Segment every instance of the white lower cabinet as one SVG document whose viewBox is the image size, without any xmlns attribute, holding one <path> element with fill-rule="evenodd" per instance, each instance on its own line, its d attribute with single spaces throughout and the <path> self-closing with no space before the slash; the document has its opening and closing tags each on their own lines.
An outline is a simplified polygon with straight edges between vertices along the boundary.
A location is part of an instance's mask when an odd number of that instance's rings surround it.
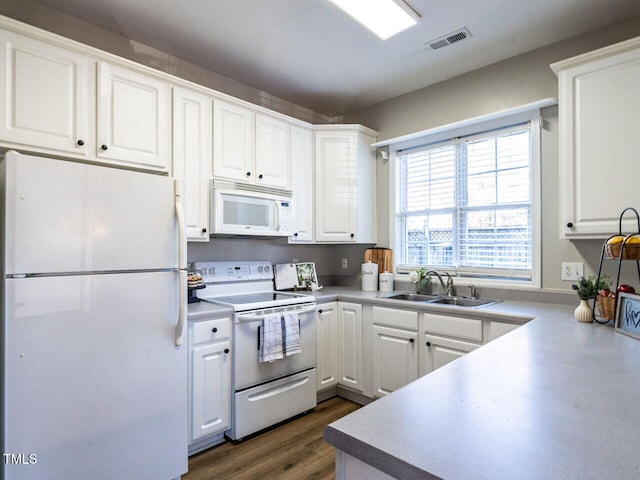
<svg viewBox="0 0 640 480">
<path fill-rule="evenodd" d="M 448 338 L 435 336 L 426 334 L 425 337 L 424 355 L 420 365 L 420 376 L 425 375 L 459 358 L 465 354 L 481 346 L 482 345 Z"/>
<path fill-rule="evenodd" d="M 189 373 L 189 384 L 190 440 L 189 453 L 195 453 L 222 440 L 224 431 L 230 428 L 231 408 L 231 318 L 226 318 L 217 319 L 191 323 L 189 327 L 189 342 L 190 350 Z"/>
<path fill-rule="evenodd" d="M 469 352 L 481 346 L 483 342 L 483 320 L 445 315 L 438 315 L 427 313 L 423 315 L 424 322 L 422 327 L 425 334 L 421 351 L 419 374 L 423 376 L 439 368 Z"/>
<path fill-rule="evenodd" d="M 336 301 L 331 303 L 321 304 L 317 306 L 317 314 L 316 318 L 317 332 L 317 392 L 338 384 L 338 305 Z"/>
<path fill-rule="evenodd" d="M 372 310 L 372 375 L 373 397 L 381 397 L 394 391 L 418 378 L 418 313 L 414 311 L 403 310 L 374 306 Z"/>
<path fill-rule="evenodd" d="M 362 305 L 360 304 L 345 302 L 338 302 L 338 384 L 362 393 L 364 387 L 363 358 L 363 326 Z"/>
</svg>

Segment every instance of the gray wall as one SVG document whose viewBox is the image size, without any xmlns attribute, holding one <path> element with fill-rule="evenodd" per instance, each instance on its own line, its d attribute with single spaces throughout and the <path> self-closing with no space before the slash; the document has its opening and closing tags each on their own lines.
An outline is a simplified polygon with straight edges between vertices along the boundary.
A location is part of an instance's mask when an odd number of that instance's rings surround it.
<svg viewBox="0 0 640 480">
<path fill-rule="evenodd" d="M 640 35 L 640 16 L 626 21 L 527 53 L 446 81 L 390 100 L 360 111 L 351 112 L 343 117 L 346 123 L 362 123 L 380 132 L 380 141 L 529 103 L 545 98 L 558 96 L 557 78 L 549 67 L 551 63 Z M 581 261 L 585 263 L 585 275 L 594 274 L 598 269 L 602 243 L 597 240 L 581 240 L 571 241 L 559 238 L 559 194 L 558 107 L 544 108 L 541 154 L 542 224 L 542 288 L 550 290 L 569 290 L 572 282 L 561 281 L 561 261 Z M 389 161 L 377 159 L 378 202 L 378 239 L 381 246 L 389 246 Z M 624 277 L 625 281 L 637 284 L 637 274 L 630 269 Z"/>
</svg>

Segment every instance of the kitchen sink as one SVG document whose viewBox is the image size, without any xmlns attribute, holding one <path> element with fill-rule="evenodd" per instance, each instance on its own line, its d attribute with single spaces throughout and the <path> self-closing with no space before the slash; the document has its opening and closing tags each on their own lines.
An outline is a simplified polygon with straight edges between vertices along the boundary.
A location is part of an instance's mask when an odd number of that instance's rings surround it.
<svg viewBox="0 0 640 480">
<path fill-rule="evenodd" d="M 389 299 L 402 300 L 414 301 L 425 302 L 430 302 L 434 300 L 442 297 L 442 295 L 423 294 L 411 293 L 400 293 L 402 294 L 397 294 L 389 296 L 382 296 L 379 298 L 385 298 Z"/>
<path fill-rule="evenodd" d="M 499 302 L 499 300 L 484 299 L 455 296 L 451 297 L 441 297 L 433 300 L 429 303 L 438 304 L 442 304 L 459 306 L 468 307 L 479 307 L 494 304 Z"/>
</svg>

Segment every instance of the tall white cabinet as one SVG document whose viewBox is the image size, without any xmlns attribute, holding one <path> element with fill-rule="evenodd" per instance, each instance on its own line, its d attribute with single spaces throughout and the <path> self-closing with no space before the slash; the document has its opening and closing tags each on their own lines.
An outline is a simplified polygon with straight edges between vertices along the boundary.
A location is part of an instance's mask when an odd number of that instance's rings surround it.
<svg viewBox="0 0 640 480">
<path fill-rule="evenodd" d="M 314 193 L 313 150 L 313 136 L 311 128 L 305 128 L 291 125 L 290 135 L 291 147 L 291 166 L 293 197 L 293 208 L 294 212 L 292 229 L 293 233 L 289 240 L 290 243 L 309 243 L 314 241 L 313 229 L 314 211 L 314 203 L 313 199 Z"/>
<path fill-rule="evenodd" d="M 376 132 L 360 125 L 331 125 L 314 127 L 315 173 L 315 237 L 317 242 L 342 243 L 376 243 L 375 196 L 375 160 L 371 145 L 375 140 Z"/>
<path fill-rule="evenodd" d="M 633 39 L 553 64 L 551 68 L 557 73 L 559 82 L 560 148 L 561 182 L 560 189 L 561 224 L 560 231 L 566 238 L 604 238 L 618 231 L 618 216 L 624 208 L 632 206 L 639 207 L 636 193 L 640 174 L 638 125 L 640 125 L 640 37 Z M 638 230 L 631 216 L 623 226 L 623 231 L 632 232 Z"/>
<path fill-rule="evenodd" d="M 185 208 L 185 222 L 188 241 L 209 241 L 210 193 L 210 178 L 212 174 L 212 100 L 207 96 L 181 88 L 175 87 L 173 91 L 173 177 L 184 180 L 185 187 L 183 193 Z"/>
</svg>

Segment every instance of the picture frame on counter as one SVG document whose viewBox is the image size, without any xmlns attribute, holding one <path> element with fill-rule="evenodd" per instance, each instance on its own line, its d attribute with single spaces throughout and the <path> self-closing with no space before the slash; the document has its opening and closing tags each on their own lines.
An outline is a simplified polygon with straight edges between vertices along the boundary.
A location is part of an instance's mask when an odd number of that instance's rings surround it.
<svg viewBox="0 0 640 480">
<path fill-rule="evenodd" d="M 614 329 L 618 332 L 630 336 L 637 339 L 640 339 L 640 295 L 628 293 L 618 293 L 618 303 L 617 312 Z"/>
</svg>

